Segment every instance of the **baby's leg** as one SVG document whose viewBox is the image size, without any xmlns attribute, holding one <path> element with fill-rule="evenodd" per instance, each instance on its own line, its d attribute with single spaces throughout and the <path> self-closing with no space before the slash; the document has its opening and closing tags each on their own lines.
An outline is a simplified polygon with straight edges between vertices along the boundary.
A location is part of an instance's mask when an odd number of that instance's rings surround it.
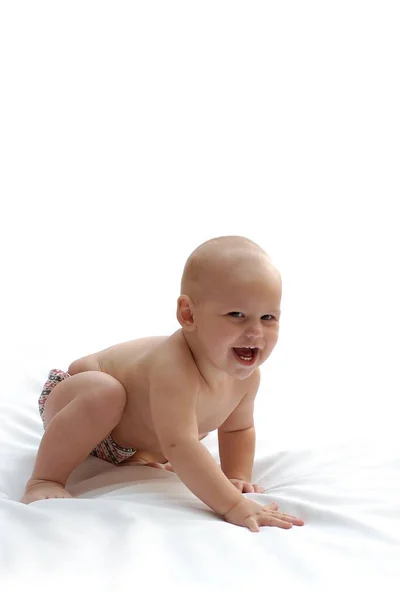
<svg viewBox="0 0 400 600">
<path fill-rule="evenodd" d="M 39 499 L 71 496 L 64 488 L 69 476 L 78 465 L 85 460 L 95 446 L 111 432 L 120 420 L 126 403 L 126 395 L 124 387 L 114 378 L 102 372 L 86 371 L 72 376 L 60 382 L 51 392 L 46 402 L 44 416 L 46 427 L 38 452 L 32 475 L 26 486 L 25 493 L 21 501 L 25 503 L 29 503 Z"/>
</svg>

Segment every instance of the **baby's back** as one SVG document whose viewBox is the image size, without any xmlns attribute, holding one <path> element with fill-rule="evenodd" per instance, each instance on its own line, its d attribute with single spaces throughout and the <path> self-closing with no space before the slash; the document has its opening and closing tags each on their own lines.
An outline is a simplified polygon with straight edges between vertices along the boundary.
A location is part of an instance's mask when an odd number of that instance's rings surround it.
<svg viewBox="0 0 400 600">
<path fill-rule="evenodd" d="M 142 338 L 118 344 L 101 351 L 92 356 L 96 357 L 99 363 L 101 371 L 105 372 L 113 376 L 123 384 L 129 386 L 129 381 L 131 378 L 131 372 L 136 370 L 137 364 L 143 367 L 157 350 L 168 338 L 159 336 L 161 337 L 152 337 Z"/>
<path fill-rule="evenodd" d="M 152 337 L 142 338 L 114 345 L 98 352 L 85 356 L 74 361 L 69 367 L 68 372 L 72 375 L 85 371 L 92 370 L 104 372 L 114 377 L 122 383 L 126 376 L 134 367 L 137 363 L 153 352 L 164 342 L 168 339 L 166 336 Z"/>
<path fill-rule="evenodd" d="M 174 352 L 174 347 L 177 342 L 176 334 L 170 337 L 164 336 L 143 338 L 118 344 L 79 359 L 73 362 L 68 370 L 71 375 L 90 370 L 100 371 L 109 374 L 121 383 L 126 390 L 127 400 L 123 416 L 115 430 L 113 436 L 120 445 L 137 447 L 159 452 L 159 445 L 154 429 L 149 400 L 151 371 L 155 362 L 158 360 L 158 356 Z"/>
</svg>

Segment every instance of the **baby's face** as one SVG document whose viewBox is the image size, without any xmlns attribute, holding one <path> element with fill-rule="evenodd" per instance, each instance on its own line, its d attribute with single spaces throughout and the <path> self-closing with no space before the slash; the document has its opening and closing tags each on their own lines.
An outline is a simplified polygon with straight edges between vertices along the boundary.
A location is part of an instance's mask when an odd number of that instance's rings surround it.
<svg viewBox="0 0 400 600">
<path fill-rule="evenodd" d="M 270 355 L 278 340 L 281 293 L 281 280 L 276 270 L 272 267 L 257 268 L 223 275 L 220 282 L 215 282 L 208 297 L 196 311 L 197 335 L 208 360 L 216 367 L 229 375 L 239 379 L 244 379 L 251 375 Z"/>
</svg>

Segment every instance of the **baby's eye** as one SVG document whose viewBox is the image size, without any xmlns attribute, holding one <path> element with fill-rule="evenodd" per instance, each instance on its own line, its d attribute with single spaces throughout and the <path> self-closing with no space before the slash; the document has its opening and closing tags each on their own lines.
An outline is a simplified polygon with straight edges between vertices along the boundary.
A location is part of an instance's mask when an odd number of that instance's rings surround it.
<svg viewBox="0 0 400 600">
<path fill-rule="evenodd" d="M 234 311 L 229 313 L 228 314 L 228 315 L 236 318 L 237 317 L 245 316 L 242 314 L 244 313 Z"/>
<path fill-rule="evenodd" d="M 274 319 L 275 317 L 273 315 L 269 314 L 261 316 L 262 320 L 270 321 Z"/>
</svg>

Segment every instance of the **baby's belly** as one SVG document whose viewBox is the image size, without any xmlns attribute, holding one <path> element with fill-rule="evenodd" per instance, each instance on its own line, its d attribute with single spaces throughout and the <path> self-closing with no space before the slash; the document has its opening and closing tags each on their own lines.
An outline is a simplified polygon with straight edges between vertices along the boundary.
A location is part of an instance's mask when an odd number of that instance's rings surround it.
<svg viewBox="0 0 400 600">
<path fill-rule="evenodd" d="M 136 448 L 139 450 L 147 451 L 158 454 L 162 452 L 160 443 L 152 422 L 152 416 L 147 402 L 142 397 L 141 402 L 132 402 L 128 396 L 127 405 L 120 421 L 113 430 L 111 434 L 115 441 L 122 446 Z"/>
<path fill-rule="evenodd" d="M 151 431 L 149 427 L 142 424 L 142 428 L 137 421 L 134 425 L 132 420 L 123 419 L 114 429 L 111 433 L 114 440 L 121 446 L 131 448 L 136 448 L 137 450 L 133 457 L 124 462 L 139 462 L 142 460 L 146 462 L 153 462 L 166 463 L 167 459 L 161 450 L 161 447 L 155 433 Z"/>
<path fill-rule="evenodd" d="M 168 461 L 162 451 L 161 446 L 150 418 L 146 419 L 143 415 L 136 414 L 130 409 L 122 418 L 119 424 L 115 427 L 111 433 L 114 440 L 121 446 L 138 449 L 131 461 L 142 458 L 148 462 L 158 462 L 163 463 Z M 205 438 L 208 432 L 201 432 L 199 435 L 199 440 Z"/>
</svg>

